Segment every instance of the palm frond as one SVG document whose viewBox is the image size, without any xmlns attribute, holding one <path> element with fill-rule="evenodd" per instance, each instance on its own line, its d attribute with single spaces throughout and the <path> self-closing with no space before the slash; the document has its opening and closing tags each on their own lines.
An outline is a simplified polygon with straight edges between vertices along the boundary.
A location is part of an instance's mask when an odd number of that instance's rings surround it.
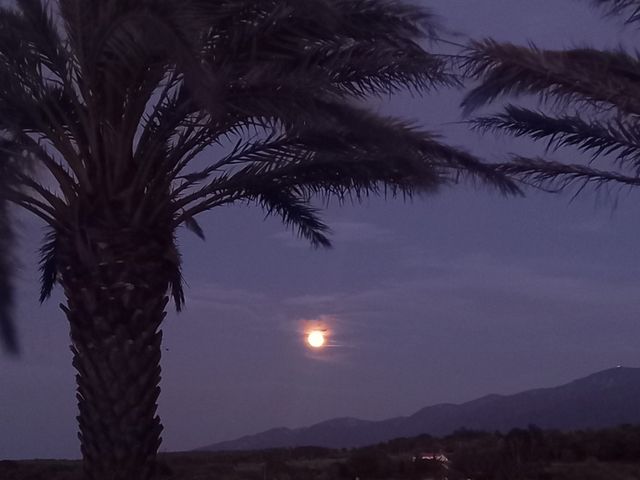
<svg viewBox="0 0 640 480">
<path fill-rule="evenodd" d="M 30 43 L 33 50 L 37 52 L 43 65 L 59 79 L 69 78 L 69 64 L 70 58 L 55 22 L 54 17 L 48 8 L 48 4 L 40 0 L 17 0 L 16 4 L 22 15 L 22 25 L 21 32 L 24 40 Z"/>
<path fill-rule="evenodd" d="M 308 200 L 301 199 L 275 185 L 274 188 L 269 188 L 269 185 L 262 185 L 253 192 L 248 192 L 247 197 L 249 199 L 255 198 L 265 211 L 269 215 L 277 214 L 281 219 L 285 225 L 294 228 L 299 236 L 308 240 L 313 247 L 322 247 L 327 248 L 331 247 L 331 243 L 327 235 L 330 231 L 328 226 L 321 221 L 318 215 L 319 211 L 310 205 Z"/>
<path fill-rule="evenodd" d="M 461 175 L 475 177 L 507 194 L 519 193 L 519 189 L 502 175 L 464 151 L 444 145 L 433 136 L 396 119 L 379 117 L 357 108 L 334 104 L 326 111 L 332 113 L 331 121 L 305 128 L 301 127 L 284 134 L 271 136 L 236 149 L 226 158 L 211 168 L 198 172 L 187 181 L 194 185 L 201 183 L 208 175 L 217 174 L 209 183 L 191 192 L 182 187 L 175 191 L 175 208 L 188 212 L 178 217 L 178 221 L 218 205 L 253 197 L 256 189 L 263 185 L 270 190 L 279 189 L 303 198 L 318 196 L 327 199 L 358 201 L 372 194 L 383 194 L 408 196 L 436 191 L 444 184 L 459 181 Z M 225 165 L 227 172 L 221 175 L 217 168 Z M 379 141 L 383 135 L 385 142 Z"/>
<path fill-rule="evenodd" d="M 174 241 L 171 247 L 172 251 L 170 256 L 173 257 L 173 261 L 171 262 L 169 274 L 169 289 L 176 311 L 180 312 L 185 304 L 184 283 L 181 268 L 181 258 Z"/>
<path fill-rule="evenodd" d="M 607 121 L 587 121 L 578 115 L 564 116 L 553 116 L 512 105 L 508 105 L 503 112 L 492 116 L 475 118 L 471 121 L 474 128 L 484 131 L 504 132 L 517 137 L 528 136 L 535 140 L 547 139 L 549 147 L 554 148 L 569 146 L 575 146 L 580 150 L 591 154 L 594 159 L 602 155 L 613 155 L 621 166 L 631 165 L 636 171 L 640 171 L 640 126 L 628 119 L 620 118 Z"/>
<path fill-rule="evenodd" d="M 527 136 L 535 140 L 547 142 L 547 149 L 571 146 L 590 156 L 584 165 L 564 163 L 537 158 L 515 157 L 510 162 L 494 166 L 497 171 L 527 184 L 546 189 L 560 190 L 578 185 L 578 194 L 588 185 L 599 189 L 606 186 L 639 186 L 640 162 L 640 128 L 638 122 L 640 111 L 640 60 L 637 54 L 629 53 L 621 47 L 615 50 L 600 50 L 592 48 L 577 48 L 561 51 L 542 50 L 531 44 L 527 47 L 489 40 L 473 42 L 462 64 L 468 75 L 479 82 L 469 92 L 462 103 L 466 114 L 484 105 L 509 96 L 530 95 L 538 98 L 543 107 L 551 108 L 551 113 L 510 105 L 498 114 L 477 118 L 471 121 L 474 128 L 485 131 L 504 132 L 517 137 Z M 640 2 L 636 0 L 591 0 L 592 4 L 605 9 L 608 13 L 626 15 L 629 23 L 640 20 Z M 591 164 L 599 157 L 611 170 L 593 168 Z"/>
<path fill-rule="evenodd" d="M 185 218 L 184 223 L 185 227 L 192 232 L 201 239 L 205 241 L 205 235 L 203 230 L 199 223 L 192 217 L 188 217 L 190 218 Z"/>
<path fill-rule="evenodd" d="M 236 28 L 239 19 L 234 15 L 234 30 L 226 36 L 217 25 L 230 25 L 219 18 L 207 44 L 208 59 L 217 72 L 223 65 L 234 74 L 235 64 L 244 67 L 250 61 L 252 71 L 242 78 L 246 81 L 259 78 L 275 79 L 304 72 L 307 80 L 323 81 L 325 88 L 336 85 L 354 94 L 388 93 L 394 89 L 412 87 L 417 91 L 423 91 L 433 85 L 455 81 L 442 58 L 428 53 L 415 42 L 426 35 L 422 27 L 430 16 L 426 11 L 402 5 L 397 2 L 363 1 L 349 2 L 310 2 L 306 8 L 294 7 L 286 2 L 264 2 L 264 9 L 259 17 L 252 12 L 251 20 L 247 19 L 246 26 Z M 325 24 L 319 23 L 318 18 L 325 19 Z M 234 13 L 246 15 L 247 11 Z M 379 24 L 386 27 L 376 29 Z"/>
<path fill-rule="evenodd" d="M 495 165 L 496 170 L 503 173 L 524 183 L 547 191 L 558 192 L 573 186 L 578 188 L 576 195 L 582 191 L 585 187 L 590 186 L 599 189 L 609 185 L 618 187 L 623 186 L 635 187 L 640 186 L 640 176 L 634 176 L 626 175 L 615 172 L 595 169 L 579 164 L 568 164 L 536 158 L 516 156 L 510 162 Z"/>
<path fill-rule="evenodd" d="M 58 245 L 57 234 L 54 229 L 50 229 L 45 236 L 44 244 L 40 249 L 40 261 L 41 283 L 40 302 L 42 303 L 50 297 L 57 280 L 59 271 L 58 260 Z"/>
<path fill-rule="evenodd" d="M 440 27 L 439 20 L 430 10 L 414 5 L 391 0 L 341 0 L 336 2 L 340 16 L 343 20 L 345 27 L 358 32 L 363 37 L 369 36 L 374 32 L 392 31 L 396 34 L 408 37 L 433 37 L 439 34 Z"/>
<path fill-rule="evenodd" d="M 596 6 L 602 8 L 610 14 L 617 15 L 621 15 L 626 17 L 626 23 L 634 23 L 640 21 L 640 1 L 636 0 L 590 0 Z"/>
<path fill-rule="evenodd" d="M 468 113 L 502 96 L 529 94 L 539 95 L 541 99 L 554 101 L 566 105 L 573 102 L 582 103 L 605 110 L 612 108 L 624 113 L 640 115 L 640 60 L 622 51 L 610 52 L 586 48 L 563 51 L 541 50 L 532 45 L 528 48 L 507 43 L 500 43 L 490 39 L 479 42 L 472 42 L 462 65 L 469 77 L 480 80 L 479 84 L 468 92 L 462 103 L 464 111 Z"/>
</svg>

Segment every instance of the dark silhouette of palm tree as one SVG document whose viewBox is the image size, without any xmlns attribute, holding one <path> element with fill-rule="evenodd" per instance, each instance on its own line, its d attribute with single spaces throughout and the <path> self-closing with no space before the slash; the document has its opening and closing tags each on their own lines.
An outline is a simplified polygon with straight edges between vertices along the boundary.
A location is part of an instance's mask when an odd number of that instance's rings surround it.
<svg viewBox="0 0 640 480">
<path fill-rule="evenodd" d="M 409 195 L 434 192 L 441 186 L 469 176 L 511 194 L 518 191 L 512 182 L 466 153 L 439 142 L 436 137 L 401 120 L 372 113 L 362 101 L 372 95 L 386 95 L 407 88 L 419 93 L 432 87 L 457 83 L 443 58 L 428 52 L 418 42 L 435 36 L 431 14 L 393 0 L 59 0 L 46 5 L 39 0 L 15 0 L 16 8 L 0 8 L 0 100 L 3 165 L 15 167 L 0 188 L 2 199 L 34 213 L 49 226 L 41 257 L 43 301 L 59 283 L 67 299 L 62 308 L 69 321 L 77 383 L 80 441 L 87 479 L 150 479 L 163 429 L 156 412 L 160 378 L 161 326 L 170 294 L 179 311 L 184 299 L 175 230 L 182 225 L 203 237 L 195 216 L 213 208 L 236 203 L 257 204 L 292 227 L 315 246 L 329 247 L 328 230 L 312 201 L 333 198 L 356 201 L 370 194 Z M 3 337 L 11 343 L 14 336 L 2 311 Z M 0 215 L 2 232 L 9 232 L 3 203 Z M 0 278 L 5 279 L 5 257 L 0 262 Z M 220 144 L 219 155 L 207 147 Z"/>
<path fill-rule="evenodd" d="M 521 46 L 489 39 L 472 42 L 462 61 L 463 67 L 469 76 L 480 81 L 467 93 L 462 106 L 469 113 L 484 105 L 509 96 L 533 96 L 540 100 L 543 107 L 536 109 L 507 104 L 500 113 L 473 119 L 471 124 L 479 130 L 504 132 L 518 137 L 527 136 L 535 140 L 546 141 L 550 150 L 572 145 L 588 155 L 586 163 L 577 164 L 515 155 L 511 160 L 497 166 L 498 170 L 526 183 L 545 189 L 556 191 L 575 186 L 578 193 L 588 185 L 600 188 L 607 185 L 620 187 L 640 185 L 640 125 L 637 120 L 640 113 L 640 60 L 637 55 L 620 48 L 616 50 L 600 50 L 592 48 L 578 48 L 566 50 L 542 50 L 533 45 Z M 591 0 L 592 4 L 605 9 L 610 14 L 625 15 L 628 23 L 640 22 L 640 0 Z M 602 167 L 596 168 L 592 162 L 600 156 Z"/>
<path fill-rule="evenodd" d="M 9 210 L 10 206 L 9 202 L 3 194 L 10 187 L 15 188 L 19 186 L 15 176 L 17 164 L 6 157 L 0 151 L 0 339 L 4 344 L 7 350 L 12 353 L 18 353 L 18 343 L 15 328 L 12 317 L 12 309 L 14 290 L 12 282 L 13 264 L 13 251 L 14 229 Z"/>
</svg>

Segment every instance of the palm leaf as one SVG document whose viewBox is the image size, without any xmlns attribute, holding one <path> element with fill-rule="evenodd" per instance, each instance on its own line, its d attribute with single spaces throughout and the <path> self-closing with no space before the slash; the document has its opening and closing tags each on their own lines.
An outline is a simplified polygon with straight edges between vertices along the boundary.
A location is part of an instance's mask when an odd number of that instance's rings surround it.
<svg viewBox="0 0 640 480">
<path fill-rule="evenodd" d="M 558 192 L 573 186 L 578 188 L 577 194 L 590 185 L 597 189 L 603 188 L 608 185 L 621 187 L 622 186 L 635 187 L 640 186 L 640 176 L 632 176 L 610 171 L 596 169 L 578 164 L 568 164 L 536 158 L 516 156 L 510 162 L 495 165 L 496 170 L 519 180 L 527 184 L 547 191 Z"/>
<path fill-rule="evenodd" d="M 41 283 L 40 302 L 42 303 L 50 297 L 57 280 L 59 268 L 57 254 L 57 233 L 52 229 L 47 232 L 45 238 L 45 242 L 40 250 L 41 259 L 40 260 Z"/>
<path fill-rule="evenodd" d="M 544 100 L 558 103 L 562 107 L 572 103 L 589 105 L 603 110 L 614 108 L 629 114 L 640 114 L 640 62 L 637 57 L 629 55 L 623 51 L 605 52 L 587 48 L 562 51 L 539 50 L 535 45 L 524 47 L 488 40 L 472 43 L 463 62 L 463 68 L 470 77 L 481 81 L 467 93 L 462 103 L 464 111 L 468 113 L 503 96 L 533 94 Z"/>
<path fill-rule="evenodd" d="M 465 152 L 442 144 L 434 136 L 395 119 L 378 117 L 358 108 L 335 104 L 326 104 L 324 109 L 329 121 L 307 128 L 299 126 L 288 133 L 269 137 L 237 149 L 212 168 L 195 173 L 191 184 L 196 185 L 210 174 L 218 173 L 220 168 L 234 166 L 236 170 L 229 170 L 193 192 L 185 192 L 184 188 L 177 189 L 176 208 L 187 211 L 179 219 L 187 218 L 219 204 L 251 197 L 260 185 L 291 191 L 304 198 L 319 196 L 330 198 L 359 200 L 372 194 L 407 195 L 434 192 L 443 184 L 458 181 L 460 175 L 469 175 L 500 189 L 507 194 L 519 193 L 517 187 L 503 176 Z M 384 135 L 386 142 L 378 141 Z"/>
<path fill-rule="evenodd" d="M 630 53 L 621 48 L 614 50 L 600 50 L 592 48 L 582 48 L 559 51 L 541 50 L 531 44 L 527 47 L 487 40 L 472 43 L 462 62 L 467 74 L 479 82 L 465 96 L 463 107 L 467 113 L 494 101 L 511 96 L 530 95 L 540 100 L 542 111 L 507 104 L 502 112 L 472 120 L 473 127 L 482 131 L 503 132 L 519 137 L 526 136 L 539 141 L 546 141 L 548 150 L 571 146 L 589 155 L 584 165 L 570 164 L 539 158 L 515 157 L 509 162 L 494 166 L 498 171 L 527 184 L 554 191 L 578 185 L 578 194 L 588 186 L 599 188 L 607 186 L 638 186 L 640 169 L 640 126 L 638 122 L 640 111 L 640 60 L 637 54 Z M 626 15 L 629 23 L 639 21 L 640 3 L 636 0 L 592 0 L 593 5 L 604 8 L 608 13 Z M 610 169 L 593 168 L 592 164 L 596 159 Z"/>
<path fill-rule="evenodd" d="M 618 15 L 622 15 L 627 17 L 626 23 L 632 23 L 640 21 L 640 1 L 636 0 L 590 0 L 593 4 L 604 9 L 611 14 Z"/>
<path fill-rule="evenodd" d="M 547 139 L 549 147 L 556 148 L 567 146 L 574 146 L 584 152 L 589 152 L 594 159 L 600 156 L 613 156 L 621 166 L 632 166 L 636 171 L 640 171 L 640 126 L 626 118 L 618 118 L 607 121 L 599 120 L 588 121 L 577 115 L 553 116 L 512 105 L 508 105 L 503 112 L 493 116 L 479 117 L 472 120 L 473 127 L 482 131 L 505 132 L 517 137 L 528 136 L 535 140 Z"/>
<path fill-rule="evenodd" d="M 327 248 L 332 245 L 327 235 L 330 231 L 328 226 L 321 221 L 318 215 L 319 211 L 315 208 L 309 205 L 308 201 L 298 198 L 294 195 L 278 187 L 270 189 L 262 186 L 259 189 L 246 195 L 248 199 L 254 198 L 265 210 L 268 215 L 276 214 L 280 217 L 284 224 L 297 230 L 299 236 L 308 240 L 313 247 L 322 247 Z"/>
</svg>

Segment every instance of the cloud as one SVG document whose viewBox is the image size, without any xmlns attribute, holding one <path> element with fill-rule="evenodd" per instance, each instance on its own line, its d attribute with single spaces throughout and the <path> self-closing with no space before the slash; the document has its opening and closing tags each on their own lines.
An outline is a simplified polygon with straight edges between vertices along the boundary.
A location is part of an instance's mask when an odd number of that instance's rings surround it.
<svg viewBox="0 0 640 480">
<path fill-rule="evenodd" d="M 267 312 L 272 311 L 272 302 L 266 294 L 246 289 L 227 287 L 213 283 L 207 283 L 186 290 L 186 310 L 185 314 L 196 313 L 200 316 L 204 313 L 213 317 L 218 322 L 227 320 L 232 321 L 248 321 L 260 318 Z"/>
<path fill-rule="evenodd" d="M 188 315 L 197 315 L 197 322 L 215 322 L 218 333 L 228 338 L 235 338 L 239 329 L 257 331 L 273 337 L 292 338 L 299 335 L 305 319 L 328 319 L 337 344 L 376 349 L 386 349 L 413 344 L 440 351 L 458 344 L 463 349 L 481 348 L 474 345 L 486 343 L 486 349 L 513 349 L 550 351 L 562 342 L 574 349 L 594 348 L 594 338 L 605 349 L 625 349 L 629 340 L 640 334 L 634 319 L 640 287 L 633 279 L 606 278 L 578 271 L 567 271 L 547 265 L 508 263 L 487 255 L 473 255 L 452 259 L 429 258 L 429 268 L 395 279 L 356 279 L 350 288 L 330 290 L 310 288 L 307 293 L 299 295 L 264 293 L 247 289 L 229 288 L 216 284 L 202 285 L 189 294 Z"/>
<path fill-rule="evenodd" d="M 633 282 L 607 281 L 597 277 L 538 268 L 526 265 L 504 264 L 487 256 L 472 256 L 454 261 L 437 263 L 435 259 L 430 262 L 435 268 L 421 277 L 392 281 L 388 280 L 360 289 L 355 288 L 351 291 L 291 297 L 283 301 L 285 305 L 303 310 L 331 312 L 343 320 L 345 326 L 352 325 L 356 328 L 364 323 L 370 328 L 411 330 L 412 326 L 427 324 L 440 332 L 448 329 L 459 332 L 466 328 L 475 329 L 474 324 L 510 330 L 526 328 L 554 328 L 558 331 L 585 331 L 601 328 L 605 325 L 627 325 L 633 313 L 640 290 L 640 286 Z"/>
<path fill-rule="evenodd" d="M 338 221 L 336 222 L 327 222 L 331 230 L 330 239 L 335 245 L 346 244 L 372 242 L 382 244 L 393 242 L 397 240 L 397 235 L 389 229 L 383 228 L 372 223 L 353 221 Z M 306 247 L 305 243 L 296 238 L 294 234 L 290 231 L 282 231 L 271 237 L 283 241 L 287 246 L 294 247 Z"/>
</svg>

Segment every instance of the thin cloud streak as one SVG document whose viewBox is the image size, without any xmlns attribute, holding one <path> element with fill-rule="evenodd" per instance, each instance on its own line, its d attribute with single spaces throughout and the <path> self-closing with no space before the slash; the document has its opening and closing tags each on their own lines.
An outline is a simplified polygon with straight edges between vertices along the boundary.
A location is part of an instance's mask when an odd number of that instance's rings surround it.
<svg viewBox="0 0 640 480">
<path fill-rule="evenodd" d="M 357 243 L 374 243 L 387 244 L 398 240 L 397 235 L 390 230 L 371 223 L 356 221 L 329 221 L 325 222 L 329 225 L 331 231 L 330 238 L 333 244 L 337 245 Z M 295 235 L 288 231 L 284 231 L 272 235 L 272 238 L 283 241 L 286 246 L 297 248 L 306 247 L 305 243 L 296 238 Z"/>
</svg>

